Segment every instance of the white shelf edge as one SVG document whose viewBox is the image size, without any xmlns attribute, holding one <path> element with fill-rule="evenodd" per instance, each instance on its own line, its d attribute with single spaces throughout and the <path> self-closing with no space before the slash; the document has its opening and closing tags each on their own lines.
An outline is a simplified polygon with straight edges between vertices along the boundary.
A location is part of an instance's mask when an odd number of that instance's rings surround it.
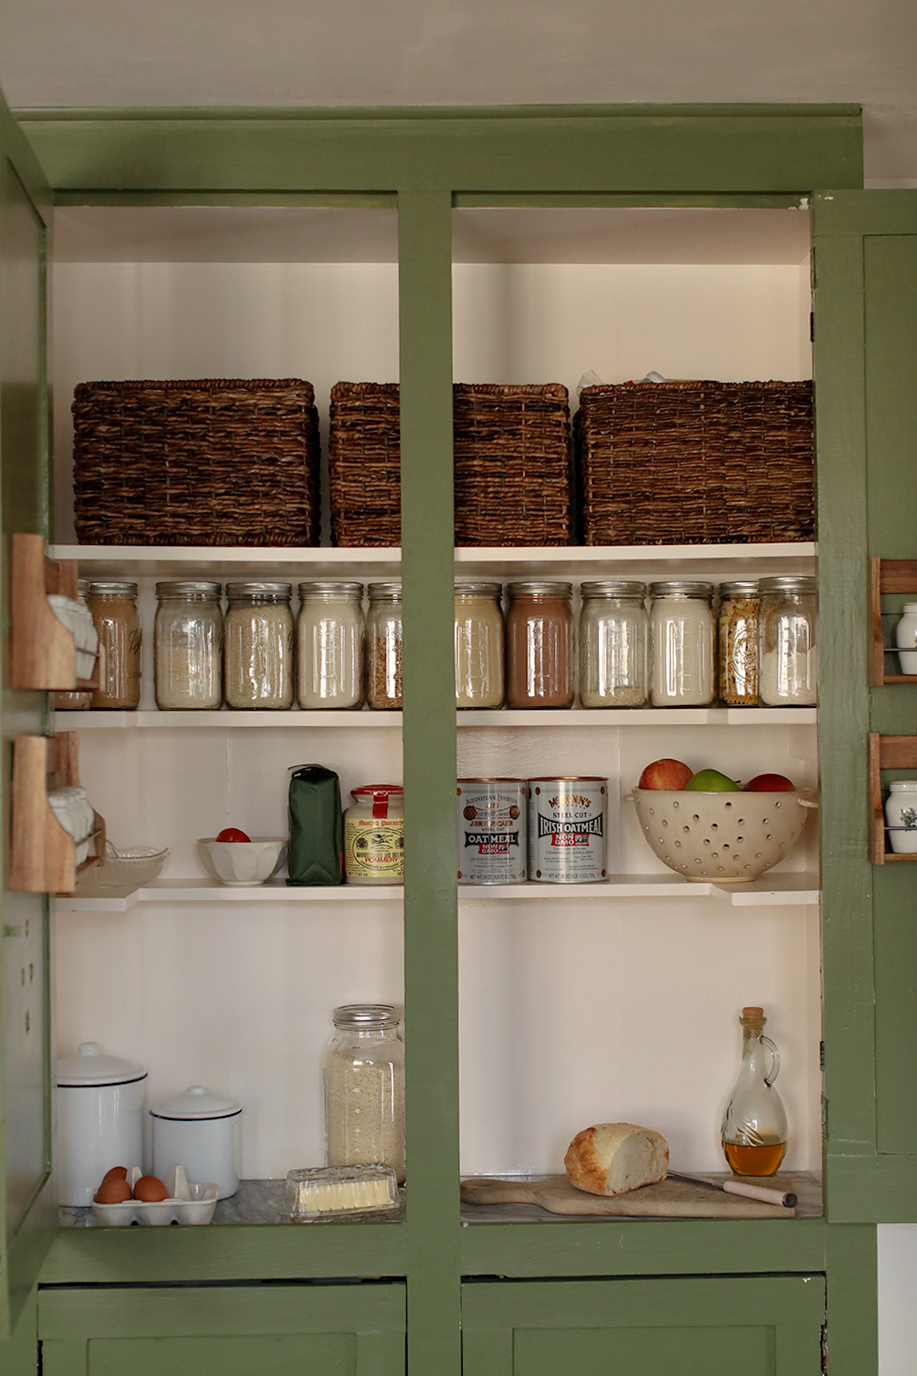
<svg viewBox="0 0 917 1376">
<path fill-rule="evenodd" d="M 616 875 L 596 884 L 579 884 L 459 885 L 458 896 L 460 908 L 503 901 L 563 904 L 572 900 L 593 900 L 613 902 L 643 898 L 689 900 L 715 895 L 719 901 L 734 907 L 803 906 L 820 902 L 817 875 L 787 872 L 740 886 L 719 885 L 711 881 L 692 882 L 675 875 Z M 122 913 L 140 905 L 169 903 L 196 904 L 333 903 L 363 904 L 382 902 L 404 902 L 403 886 L 365 886 L 289 887 L 281 880 L 254 887 L 220 886 L 207 879 L 163 879 L 123 897 L 100 898 L 65 895 L 56 897 L 56 912 Z"/>
<path fill-rule="evenodd" d="M 817 708 L 706 708 L 588 709 L 464 710 L 457 713 L 457 728 L 522 728 L 581 727 L 592 728 L 676 725 L 725 726 L 814 725 L 817 721 Z M 403 720 L 401 711 L 248 711 L 227 709 L 219 711 L 160 711 L 152 708 L 135 711 L 57 711 L 54 718 L 61 729 L 239 729 L 292 728 L 401 729 Z"/>
</svg>

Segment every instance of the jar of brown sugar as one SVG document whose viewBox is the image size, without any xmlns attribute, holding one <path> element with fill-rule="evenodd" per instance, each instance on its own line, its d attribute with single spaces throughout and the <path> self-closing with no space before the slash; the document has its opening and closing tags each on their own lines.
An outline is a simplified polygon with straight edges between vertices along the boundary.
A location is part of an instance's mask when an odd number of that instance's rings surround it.
<svg viewBox="0 0 917 1376">
<path fill-rule="evenodd" d="M 124 581 L 92 581 L 89 586 L 87 600 L 99 638 L 99 658 L 100 688 L 92 693 L 92 707 L 98 709 L 137 709 L 141 696 L 141 657 L 142 629 L 137 603 L 137 583 Z"/>
<path fill-rule="evenodd" d="M 507 680 L 506 701 L 509 708 L 570 708 L 574 698 L 574 625 L 572 607 L 572 585 L 565 582 L 531 581 L 508 584 L 509 605 L 506 624 Z"/>
</svg>

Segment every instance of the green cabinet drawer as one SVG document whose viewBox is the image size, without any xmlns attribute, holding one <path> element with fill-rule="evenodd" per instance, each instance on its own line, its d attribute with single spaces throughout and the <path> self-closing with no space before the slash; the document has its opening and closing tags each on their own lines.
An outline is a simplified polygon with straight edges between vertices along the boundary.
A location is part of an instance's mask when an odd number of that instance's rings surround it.
<svg viewBox="0 0 917 1376">
<path fill-rule="evenodd" d="M 69 1287 L 42 1291 L 38 1305 L 43 1376 L 251 1376 L 405 1376 L 405 1291 L 401 1284 L 362 1283 L 353 1285 L 195 1286 L 148 1288 Z"/>
<path fill-rule="evenodd" d="M 641 1376 L 746 1376 L 790 1376 L 820 1370 L 821 1332 L 825 1317 L 825 1285 L 821 1275 L 784 1277 L 501 1283 L 467 1283 L 463 1290 L 463 1376 L 555 1376 L 562 1371 L 639 1372 Z"/>
</svg>

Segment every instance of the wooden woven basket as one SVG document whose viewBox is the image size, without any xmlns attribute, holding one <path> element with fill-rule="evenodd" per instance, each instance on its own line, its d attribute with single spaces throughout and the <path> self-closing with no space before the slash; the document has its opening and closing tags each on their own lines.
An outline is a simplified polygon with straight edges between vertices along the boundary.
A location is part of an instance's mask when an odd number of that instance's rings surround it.
<svg viewBox="0 0 917 1376">
<path fill-rule="evenodd" d="M 516 386 L 492 384 L 454 384 L 455 541 L 457 545 L 566 545 L 572 541 L 572 482 L 568 392 L 561 384 Z M 338 383 L 332 388 L 329 445 L 331 533 L 336 546 L 400 544 L 400 445 L 398 384 Z"/>
<path fill-rule="evenodd" d="M 723 543 L 803 541 L 814 539 L 815 517 L 814 450 L 811 382 L 753 382 L 680 381 L 584 387 L 574 424 L 583 542 L 587 545 L 642 545 L 705 542 Z"/>
<path fill-rule="evenodd" d="M 90 382 L 77 386 L 73 403 L 75 519 L 77 540 L 87 544 L 317 546 L 320 514 L 318 421 L 312 385 L 300 380 L 210 380 Z"/>
</svg>

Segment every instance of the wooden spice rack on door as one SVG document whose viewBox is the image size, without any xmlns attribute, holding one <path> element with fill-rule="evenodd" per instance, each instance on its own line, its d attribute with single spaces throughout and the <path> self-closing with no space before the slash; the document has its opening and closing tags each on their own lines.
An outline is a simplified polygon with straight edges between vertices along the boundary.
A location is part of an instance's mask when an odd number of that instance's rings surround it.
<svg viewBox="0 0 917 1376">
<path fill-rule="evenodd" d="M 869 773 L 871 806 L 872 810 L 870 830 L 870 859 L 875 865 L 893 861 L 917 861 L 917 853 L 910 854 L 896 853 L 886 849 L 886 827 L 881 790 L 881 769 L 905 769 L 917 771 L 917 736 L 882 736 L 871 732 L 869 739 Z"/>
<path fill-rule="evenodd" d="M 76 600 L 78 596 L 78 564 L 71 560 L 53 560 L 46 555 L 43 536 L 31 533 L 13 533 L 11 543 L 10 605 L 10 684 L 11 688 L 56 691 L 87 691 L 99 688 L 99 661 L 97 656 L 93 677 L 87 681 L 76 677 L 76 649 L 73 635 L 58 619 L 47 600 L 49 594 L 59 594 Z"/>
<path fill-rule="evenodd" d="M 78 875 L 105 855 L 105 821 L 95 810 L 91 846 L 93 854 L 78 867 L 75 860 L 76 844 L 53 815 L 48 800 L 49 790 L 79 785 L 77 732 L 63 732 L 51 737 L 21 736 L 13 741 L 11 808 L 12 830 L 8 887 L 13 892 L 42 893 L 71 893 Z"/>
<path fill-rule="evenodd" d="M 870 558 L 870 608 L 873 638 L 873 652 L 870 658 L 870 686 L 881 686 L 892 683 L 917 683 L 917 675 L 889 674 L 885 672 L 886 656 L 898 653 L 896 648 L 886 646 L 881 611 L 881 596 L 888 593 L 913 594 L 917 597 L 917 560 Z"/>
</svg>

